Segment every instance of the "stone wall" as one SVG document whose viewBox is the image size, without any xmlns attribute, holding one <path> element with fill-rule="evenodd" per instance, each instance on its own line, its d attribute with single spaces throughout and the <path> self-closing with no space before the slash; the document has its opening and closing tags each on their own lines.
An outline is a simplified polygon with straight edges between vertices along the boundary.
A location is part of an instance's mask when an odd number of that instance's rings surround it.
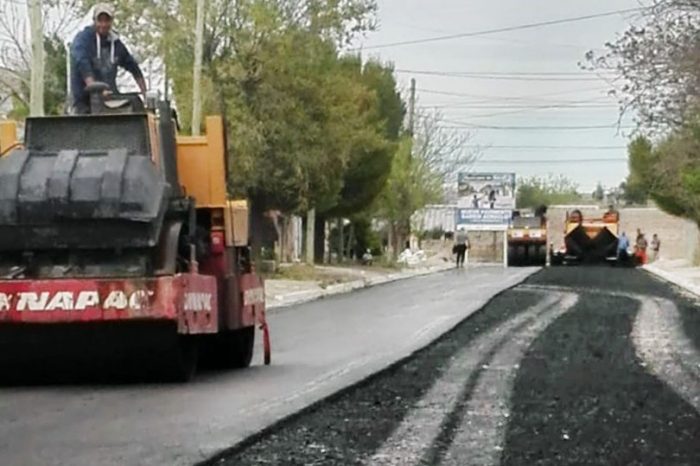
<svg viewBox="0 0 700 466">
<path fill-rule="evenodd" d="M 503 263 L 503 238 L 504 232 L 478 231 L 468 232 L 468 236 L 471 247 L 469 254 L 469 263 Z"/>
</svg>

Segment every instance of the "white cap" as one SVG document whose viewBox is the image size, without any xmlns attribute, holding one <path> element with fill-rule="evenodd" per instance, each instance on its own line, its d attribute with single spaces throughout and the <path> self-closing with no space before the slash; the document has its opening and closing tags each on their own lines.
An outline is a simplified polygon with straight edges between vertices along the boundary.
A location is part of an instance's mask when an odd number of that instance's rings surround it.
<svg viewBox="0 0 700 466">
<path fill-rule="evenodd" d="M 94 8 L 93 15 L 93 19 L 97 19 L 101 14 L 105 14 L 112 18 L 114 17 L 114 9 L 112 5 L 105 3 L 98 3 Z"/>
</svg>

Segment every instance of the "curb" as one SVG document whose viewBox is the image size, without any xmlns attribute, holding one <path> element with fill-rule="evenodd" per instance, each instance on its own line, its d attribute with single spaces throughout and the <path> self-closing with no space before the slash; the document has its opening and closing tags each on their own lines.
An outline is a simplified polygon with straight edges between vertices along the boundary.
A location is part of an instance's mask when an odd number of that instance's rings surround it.
<svg viewBox="0 0 700 466">
<path fill-rule="evenodd" d="M 448 264 L 409 271 L 389 274 L 389 275 L 372 278 L 355 280 L 349 282 L 331 285 L 324 289 L 320 290 L 311 290 L 294 292 L 290 293 L 283 298 L 282 302 L 271 303 L 266 306 L 266 310 L 271 311 L 302 304 L 341 294 L 346 294 L 360 289 L 364 289 L 397 281 L 442 272 L 453 269 L 455 265 Z"/>
<path fill-rule="evenodd" d="M 658 277 L 670 283 L 680 287 L 693 294 L 700 297 L 700 284 L 696 284 L 692 281 L 684 278 L 679 277 L 672 273 L 659 268 L 653 265 L 644 265 L 642 268 L 649 273 Z"/>
</svg>

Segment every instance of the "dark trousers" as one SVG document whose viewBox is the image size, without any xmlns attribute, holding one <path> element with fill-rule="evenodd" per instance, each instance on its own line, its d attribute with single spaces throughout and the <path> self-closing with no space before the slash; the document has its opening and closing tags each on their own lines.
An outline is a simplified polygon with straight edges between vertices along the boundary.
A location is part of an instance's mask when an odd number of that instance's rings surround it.
<svg viewBox="0 0 700 466">
<path fill-rule="evenodd" d="M 456 247 L 457 261 L 457 266 L 463 266 L 465 261 L 466 249 L 466 245 L 457 245 Z"/>
</svg>

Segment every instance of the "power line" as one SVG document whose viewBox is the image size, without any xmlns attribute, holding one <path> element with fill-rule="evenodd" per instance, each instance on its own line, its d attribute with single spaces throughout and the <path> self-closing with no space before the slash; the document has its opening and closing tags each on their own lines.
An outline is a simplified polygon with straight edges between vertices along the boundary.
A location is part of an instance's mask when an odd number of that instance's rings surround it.
<svg viewBox="0 0 700 466">
<path fill-rule="evenodd" d="M 467 79 L 492 80 L 522 81 L 569 82 L 596 82 L 601 81 L 601 78 L 589 77 L 591 78 L 575 77 L 553 77 L 545 76 L 537 77 L 534 75 L 518 75 L 496 74 L 460 73 L 437 71 L 396 69 L 394 71 L 398 73 L 417 75 L 424 75 L 445 77 Z"/>
<path fill-rule="evenodd" d="M 444 125 L 440 128 L 451 129 L 473 129 L 496 130 L 537 130 L 572 130 L 570 131 L 585 130 L 612 129 L 633 129 L 633 126 L 618 126 L 617 124 L 603 125 L 570 125 L 534 126 L 529 126 L 525 125 L 521 126 L 511 125 L 513 126 L 487 125 L 483 125 L 460 122 L 452 120 L 442 120 L 449 123 L 454 123 L 454 125 Z"/>
<path fill-rule="evenodd" d="M 451 105 L 447 104 L 439 105 L 427 105 L 424 107 L 429 108 L 454 110 L 471 109 L 531 109 L 554 108 L 618 108 L 620 107 L 616 104 L 597 102 L 592 101 L 590 102 L 554 103 L 545 105 L 541 104 L 491 104 L 477 103 L 457 105 Z"/>
<path fill-rule="evenodd" d="M 591 72 L 587 71 L 563 72 L 549 71 L 537 72 L 515 71 L 456 71 L 434 70 L 420 70 L 398 69 L 393 70 L 408 73 L 437 73 L 455 75 L 469 75 L 520 76 L 590 76 Z M 606 71 L 606 73 L 614 73 L 614 71 Z"/>
<path fill-rule="evenodd" d="M 588 101 L 585 104 L 578 101 L 566 100 L 547 100 L 513 101 L 481 100 L 454 102 L 424 102 L 421 106 L 428 109 L 461 110 L 479 109 L 479 108 L 502 109 L 531 108 L 546 105 L 581 107 L 590 108 L 604 107 L 607 108 L 618 107 L 617 103 L 608 99 L 603 98 Z"/>
<path fill-rule="evenodd" d="M 511 110 L 507 111 L 481 114 L 468 115 L 469 118 L 486 118 L 499 116 L 504 115 L 508 115 L 517 114 L 529 111 L 549 110 L 554 109 L 564 109 L 568 108 L 557 105 L 548 105 L 544 106 L 537 106 L 526 109 Z M 589 109 L 593 107 L 577 107 L 580 108 L 585 108 Z M 613 108 L 611 107 L 605 107 L 608 108 Z"/>
<path fill-rule="evenodd" d="M 617 108 L 615 105 L 609 105 L 597 104 L 589 100 L 584 100 L 580 101 L 573 101 L 569 104 L 560 105 L 554 104 L 540 105 L 522 106 L 492 107 L 495 108 L 509 108 L 507 109 L 517 108 L 517 109 L 498 112 L 465 115 L 466 117 L 471 119 L 476 118 L 483 118 L 515 114 L 531 111 L 549 110 L 553 110 L 557 109 L 561 110 L 572 109 L 586 109 Z M 472 108 L 480 108 L 476 106 Z M 480 107 L 484 109 L 488 107 Z"/>
<path fill-rule="evenodd" d="M 627 147 L 623 146 L 601 146 L 579 145 L 564 145 L 560 146 L 548 145 L 466 145 L 467 148 L 492 149 L 526 150 L 627 150 Z"/>
<path fill-rule="evenodd" d="M 526 44 L 530 45 L 534 45 L 541 49 L 544 46 L 564 48 L 575 49 L 579 50 L 584 49 L 588 49 L 588 46 L 580 44 L 576 45 L 568 43 L 555 43 L 548 41 L 544 43 L 504 37 L 483 37 L 484 39 L 492 41 L 510 43 L 520 45 Z M 420 27 L 420 26 L 397 22 L 395 20 L 390 22 L 401 27 L 429 32 L 439 34 L 458 34 L 452 30 L 439 29 Z"/>
<path fill-rule="evenodd" d="M 481 159 L 476 161 L 476 163 L 485 164 L 556 164 L 587 163 L 627 163 L 627 158 L 587 158 L 585 159 L 557 159 L 553 160 L 537 159 L 531 159 L 525 160 L 521 159 L 515 160 L 505 160 L 501 159 L 489 160 L 485 160 Z"/>
<path fill-rule="evenodd" d="M 573 17 L 547 21 L 523 24 L 514 26 L 455 34 L 431 37 L 427 38 L 404 41 L 354 48 L 350 51 L 355 51 L 386 48 L 436 42 L 462 38 L 473 37 L 515 31 L 583 21 L 641 11 L 646 8 L 633 8 L 629 9 L 618 10 L 595 14 Z"/>
<path fill-rule="evenodd" d="M 609 91 L 608 88 L 597 87 L 593 88 L 587 88 L 563 91 L 559 91 L 550 93 L 538 94 L 522 96 L 493 96 L 454 92 L 436 90 L 421 88 L 417 90 L 422 93 L 458 97 L 463 97 L 500 100 L 526 100 L 534 98 L 562 95 L 579 94 L 584 92 L 597 91 Z"/>
</svg>

